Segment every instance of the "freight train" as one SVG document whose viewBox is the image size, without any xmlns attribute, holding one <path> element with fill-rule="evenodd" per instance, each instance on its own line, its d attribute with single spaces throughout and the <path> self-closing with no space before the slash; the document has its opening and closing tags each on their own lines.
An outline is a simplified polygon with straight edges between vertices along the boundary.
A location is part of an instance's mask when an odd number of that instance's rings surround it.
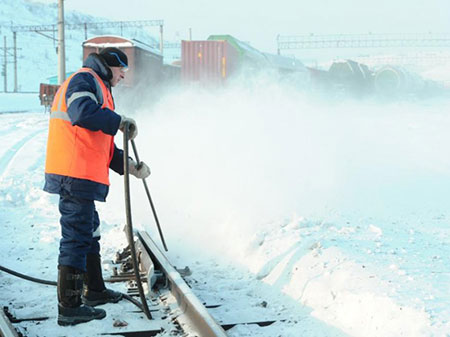
<svg viewBox="0 0 450 337">
<path fill-rule="evenodd" d="M 246 77 L 262 72 L 270 73 L 277 80 L 288 80 L 304 87 L 334 95 L 347 94 L 354 97 L 363 97 L 370 94 L 375 94 L 381 96 L 391 96 L 405 94 L 423 94 L 439 87 L 436 83 L 425 81 L 418 76 L 398 67 L 389 66 L 373 71 L 366 65 L 350 60 L 335 61 L 328 70 L 307 67 L 299 60 L 279 55 L 262 52 L 248 44 L 230 35 L 211 35 L 207 40 L 195 41 L 181 41 L 181 61 L 173 64 L 164 64 L 162 54 L 156 49 L 149 45 L 137 40 L 116 36 L 98 36 L 87 40 L 82 43 L 83 51 L 83 60 L 92 52 L 98 52 L 107 47 L 116 47 L 125 52 L 129 61 L 129 70 L 121 88 L 135 88 L 139 86 L 153 89 L 148 91 L 151 95 L 157 94 L 159 88 L 168 83 L 193 83 L 207 87 L 224 85 L 232 78 L 244 73 Z M 42 105 L 49 106 L 58 87 L 50 84 L 41 84 L 40 97 Z"/>
<path fill-rule="evenodd" d="M 444 93 L 446 90 L 442 84 L 434 81 L 426 80 L 414 73 L 402 67 L 388 65 L 390 66 L 384 66 L 377 70 L 374 75 L 374 85 L 376 93 L 383 96 L 388 97 L 413 93 L 420 95 L 427 96 Z"/>
<path fill-rule="evenodd" d="M 83 60 L 92 52 L 99 52 L 106 47 L 115 47 L 121 49 L 127 55 L 129 63 L 129 70 L 125 79 L 121 85 L 126 88 L 133 88 L 141 85 L 152 88 L 159 88 L 163 83 L 197 82 L 208 87 L 216 83 L 223 83 L 243 69 L 253 73 L 261 69 L 274 70 L 280 75 L 285 76 L 292 74 L 297 74 L 299 78 L 307 78 L 308 70 L 300 61 L 278 55 L 263 53 L 247 44 L 229 35 L 212 35 L 205 41 L 182 41 L 181 64 L 164 64 L 162 55 L 158 50 L 149 45 L 134 39 L 128 39 L 117 36 L 97 36 L 82 42 Z M 53 96 L 58 87 L 48 84 L 41 84 L 40 96 L 42 105 L 51 105 Z"/>
<path fill-rule="evenodd" d="M 257 73 L 261 71 L 272 71 L 282 77 L 295 76 L 303 80 L 308 77 L 308 71 L 301 61 L 283 56 L 261 52 L 247 43 L 241 41 L 230 35 L 212 35 L 205 41 L 182 41 L 181 60 L 182 60 L 181 71 L 181 78 L 183 82 L 197 82 L 203 85 L 210 85 L 214 83 L 224 83 L 231 77 L 243 72 L 247 75 Z"/>
<path fill-rule="evenodd" d="M 98 53 L 103 49 L 109 47 L 115 47 L 120 49 L 127 55 L 129 66 L 129 70 L 125 78 L 121 84 L 122 88 L 133 88 L 140 85 L 148 86 L 152 88 L 156 88 L 160 86 L 162 82 L 178 78 L 180 73 L 180 66 L 163 64 L 163 56 L 158 50 L 149 45 L 135 39 L 128 39 L 123 37 L 106 35 L 108 36 L 98 36 L 87 40 L 82 43 L 83 61 L 93 52 Z M 59 86 L 54 84 L 40 83 L 40 95 L 41 105 L 48 107 L 52 104 L 53 98 Z"/>
</svg>

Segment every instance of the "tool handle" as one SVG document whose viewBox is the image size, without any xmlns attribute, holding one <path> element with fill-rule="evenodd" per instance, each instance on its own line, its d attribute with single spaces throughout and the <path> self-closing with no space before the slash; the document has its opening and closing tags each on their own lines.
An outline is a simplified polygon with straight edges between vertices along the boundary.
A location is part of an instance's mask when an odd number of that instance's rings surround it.
<svg viewBox="0 0 450 337">
<path fill-rule="evenodd" d="M 143 181 L 144 186 L 154 217 L 160 237 L 165 251 L 169 251 L 166 244 L 159 221 L 152 199 L 145 179 L 142 179 Z M 137 169 L 142 164 L 139 159 L 139 155 L 138 155 L 136 146 L 134 140 L 131 140 L 131 142 L 136 161 L 138 164 Z"/>
<path fill-rule="evenodd" d="M 131 142 L 133 150 L 136 160 L 137 166 L 136 164 L 136 169 L 138 169 L 139 170 L 142 166 L 142 162 L 140 160 L 138 155 L 136 146 L 134 140 L 131 140 Z"/>
</svg>

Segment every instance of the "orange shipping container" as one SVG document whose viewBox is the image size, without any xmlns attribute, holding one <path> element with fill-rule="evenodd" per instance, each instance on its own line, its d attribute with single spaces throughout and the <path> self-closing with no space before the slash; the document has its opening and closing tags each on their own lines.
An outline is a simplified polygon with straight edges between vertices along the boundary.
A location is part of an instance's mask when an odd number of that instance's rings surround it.
<svg viewBox="0 0 450 337">
<path fill-rule="evenodd" d="M 183 82 L 199 82 L 203 84 L 218 84 L 222 83 L 232 74 L 237 70 L 239 63 L 239 53 L 226 41 L 182 41 L 182 59 L 181 74 Z"/>
</svg>

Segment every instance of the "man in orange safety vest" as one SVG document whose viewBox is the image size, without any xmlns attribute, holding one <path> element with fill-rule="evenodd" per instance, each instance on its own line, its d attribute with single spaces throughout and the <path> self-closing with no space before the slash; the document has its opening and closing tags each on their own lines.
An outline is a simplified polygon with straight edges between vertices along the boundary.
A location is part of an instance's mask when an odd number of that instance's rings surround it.
<svg viewBox="0 0 450 337">
<path fill-rule="evenodd" d="M 111 88 L 117 85 L 125 76 L 128 65 L 127 55 L 118 48 L 106 48 L 98 54 L 94 52 L 88 56 L 81 69 L 67 79 L 59 88 L 51 107 L 45 171 L 45 192 L 59 194 L 60 221 L 62 237 L 60 243 L 58 262 L 58 325 L 72 325 L 106 317 L 106 311 L 94 307 L 101 304 L 118 302 L 122 297 L 121 293 L 106 288 L 102 276 L 99 241 L 100 237 L 99 226 L 100 222 L 94 201 L 105 201 L 109 188 L 109 168 L 120 174 L 124 174 L 123 161 L 123 152 L 114 145 L 114 135 L 128 124 L 130 140 L 137 136 L 137 125 L 133 119 L 116 113 Z M 128 158 L 128 166 L 130 174 L 142 179 L 147 177 L 150 173 L 148 166 L 143 163 L 138 168 L 134 159 Z"/>
</svg>

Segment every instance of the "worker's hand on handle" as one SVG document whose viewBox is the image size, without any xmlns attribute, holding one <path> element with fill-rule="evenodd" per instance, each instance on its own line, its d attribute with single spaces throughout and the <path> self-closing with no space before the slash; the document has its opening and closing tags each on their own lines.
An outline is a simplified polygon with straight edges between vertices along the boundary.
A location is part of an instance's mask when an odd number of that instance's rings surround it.
<svg viewBox="0 0 450 337">
<path fill-rule="evenodd" d="M 133 159 L 129 158 L 128 162 L 129 168 L 129 173 L 134 176 L 140 179 L 144 179 L 147 178 L 150 174 L 150 169 L 145 163 L 141 161 L 139 165 Z"/>
<path fill-rule="evenodd" d="M 129 140 L 132 140 L 137 136 L 138 132 L 137 125 L 134 119 L 127 117 L 123 115 L 119 115 L 121 116 L 121 120 L 119 126 L 119 130 L 123 132 L 124 132 L 125 125 L 128 124 L 129 126 L 128 132 Z"/>
</svg>

